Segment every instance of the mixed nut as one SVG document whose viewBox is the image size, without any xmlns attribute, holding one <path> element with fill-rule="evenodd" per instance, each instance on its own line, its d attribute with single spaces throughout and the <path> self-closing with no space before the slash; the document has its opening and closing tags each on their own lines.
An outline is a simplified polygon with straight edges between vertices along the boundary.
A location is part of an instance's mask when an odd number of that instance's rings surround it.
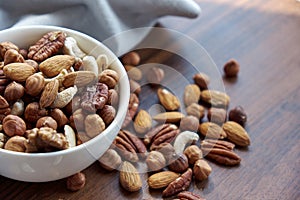
<svg viewBox="0 0 300 200">
<path fill-rule="evenodd" d="M 49 152 L 67 149 L 83 143 L 91 139 L 105 130 L 113 120 L 116 114 L 116 107 L 118 103 L 118 91 L 114 88 L 118 84 L 119 74 L 115 71 L 109 68 L 108 58 L 104 53 L 95 58 L 82 51 L 74 38 L 61 31 L 53 31 L 45 34 L 38 41 L 27 48 L 20 48 L 11 41 L 0 42 L 0 120 L 1 126 L 0 143 L 0 147 L 7 150 L 30 153 L 41 152 Z M 74 185 L 72 181 L 67 185 Z"/>
<path fill-rule="evenodd" d="M 165 111 L 152 115 L 144 109 L 139 109 L 140 105 L 139 96 L 141 92 L 141 87 L 139 83 L 142 78 L 143 72 L 138 67 L 140 60 L 136 52 L 131 52 L 123 56 L 122 60 L 125 68 L 128 72 L 131 83 L 131 96 L 126 119 L 118 135 L 110 149 L 99 159 L 100 165 L 107 169 L 107 166 L 113 166 L 120 171 L 120 183 L 123 188 L 131 192 L 140 190 L 142 187 L 141 176 L 138 172 L 139 166 L 145 163 L 149 172 L 149 176 L 147 182 L 150 190 L 156 189 L 162 189 L 162 197 L 173 197 L 177 195 L 177 199 L 203 199 L 199 195 L 187 191 L 192 181 L 202 181 L 207 180 L 213 169 L 206 160 L 207 159 L 220 165 L 229 166 L 237 165 L 241 162 L 241 158 L 234 150 L 235 146 L 246 147 L 250 145 L 250 137 L 244 128 L 247 118 L 246 114 L 241 106 L 235 108 L 227 112 L 230 101 L 230 97 L 226 93 L 214 90 L 208 89 L 210 77 L 203 73 L 198 73 L 193 76 L 194 83 L 186 85 L 182 101 L 185 107 L 186 114 L 179 111 L 182 105 L 179 97 L 160 85 L 165 74 L 162 68 L 156 67 L 148 69 L 146 78 L 151 85 L 156 85 L 152 88 L 157 88 L 157 94 L 158 100 Z M 238 70 L 234 69 L 234 64 L 230 63 L 225 65 L 227 76 L 230 77 L 237 75 Z M 203 120 L 206 112 L 207 121 Z M 229 117 L 227 122 L 227 116 L 229 112 Z M 109 171 L 114 170 L 109 167 Z"/>
</svg>

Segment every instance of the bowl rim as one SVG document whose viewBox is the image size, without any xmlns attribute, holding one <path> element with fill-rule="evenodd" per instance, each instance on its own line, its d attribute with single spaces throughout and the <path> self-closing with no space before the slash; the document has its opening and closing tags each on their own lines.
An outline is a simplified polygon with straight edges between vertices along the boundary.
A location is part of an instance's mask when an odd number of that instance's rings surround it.
<svg viewBox="0 0 300 200">
<path fill-rule="evenodd" d="M 124 68 L 120 67 L 120 71 L 122 71 L 122 78 L 126 78 L 126 84 L 123 88 L 128 88 L 128 95 L 126 91 L 125 99 L 128 99 L 127 103 L 123 102 L 119 102 L 118 109 L 115 119 L 111 123 L 106 129 L 95 137 L 86 142 L 83 143 L 77 146 L 66 149 L 53 152 L 35 153 L 18 152 L 14 151 L 7 150 L 3 148 L 0 148 L 0 154 L 4 153 L 5 154 L 10 154 L 15 156 L 30 157 L 53 157 L 60 156 L 71 153 L 75 152 L 80 151 L 84 148 L 88 150 L 87 146 L 92 145 L 97 142 L 97 138 L 104 137 L 117 126 L 120 130 L 122 126 L 118 124 L 120 121 L 123 122 L 124 118 L 122 120 L 122 115 L 120 112 L 120 107 L 127 108 L 129 103 L 129 82 L 128 77 Z M 116 55 L 106 46 L 101 42 L 90 36 L 84 33 L 78 31 L 63 27 L 47 25 L 23 25 L 25 26 L 15 27 L 9 28 L 4 30 L 0 30 L 0 34 L 8 34 L 11 32 L 26 30 L 37 30 L 37 29 L 41 31 L 41 36 L 43 35 L 42 31 L 43 32 L 59 30 L 66 32 L 67 34 L 70 33 L 79 37 L 90 40 L 93 44 L 94 43 L 97 47 L 102 46 L 100 47 L 113 56 L 114 59 L 113 62 L 117 62 L 119 66 L 122 66 L 122 64 Z M 121 105 L 126 104 L 125 107 Z M 128 109 L 123 110 L 126 112 Z"/>
</svg>

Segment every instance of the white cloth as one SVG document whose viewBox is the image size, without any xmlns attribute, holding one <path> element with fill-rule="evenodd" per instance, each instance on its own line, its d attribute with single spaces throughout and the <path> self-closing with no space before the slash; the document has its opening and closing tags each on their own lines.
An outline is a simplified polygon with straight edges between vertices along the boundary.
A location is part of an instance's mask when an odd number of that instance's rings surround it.
<svg viewBox="0 0 300 200">
<path fill-rule="evenodd" d="M 193 18 L 197 17 L 201 11 L 200 7 L 192 0 L 0 0 L 0 30 L 14 26 L 31 25 L 55 25 L 69 28 L 83 32 L 101 41 L 121 32 L 132 29 L 142 27 L 149 27 L 154 25 L 159 17 L 169 15 Z M 136 43 L 138 43 L 147 33 L 145 32 L 137 38 Z M 137 44 L 132 44 L 132 47 Z"/>
</svg>

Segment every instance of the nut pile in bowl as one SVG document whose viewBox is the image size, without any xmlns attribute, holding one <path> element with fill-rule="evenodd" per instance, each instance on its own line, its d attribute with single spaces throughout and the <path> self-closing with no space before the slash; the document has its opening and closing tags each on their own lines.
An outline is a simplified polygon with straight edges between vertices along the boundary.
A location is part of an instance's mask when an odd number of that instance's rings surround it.
<svg viewBox="0 0 300 200">
<path fill-rule="evenodd" d="M 12 151 L 32 153 L 52 152 L 71 148 L 90 140 L 105 130 L 115 118 L 118 101 L 118 92 L 115 88 L 120 78 L 117 72 L 109 68 L 108 58 L 104 53 L 96 57 L 91 56 L 82 51 L 74 38 L 68 35 L 63 31 L 50 31 L 26 49 L 20 48 L 11 41 L 5 41 L 0 43 L 0 119 L 1 125 L 0 132 L 0 148 Z"/>
<path fill-rule="evenodd" d="M 1 49 L 4 55 L 0 58 L 2 72 L 0 76 L 0 95 L 5 99 L 0 110 L 1 123 L 0 139 L 2 148 L 0 148 L 0 175 L 9 178 L 29 182 L 44 182 L 58 180 L 75 174 L 91 165 L 107 150 L 119 131 L 126 114 L 129 98 L 129 82 L 123 66 L 115 54 L 102 43 L 83 33 L 61 27 L 37 25 L 16 27 L 0 31 L 0 43 L 6 47 Z M 20 147 L 15 151 L 4 149 L 9 139 L 17 136 L 21 138 Z M 24 94 L 20 93 L 9 96 L 4 95 L 6 88 L 10 84 L 16 88 L 24 88 Z M 11 44 L 14 48 L 17 62 L 5 61 L 5 55 Z M 24 121 L 26 125 L 25 132 L 22 136 L 23 129 L 12 129 L 15 125 L 14 121 L 16 117 L 20 121 Z M 12 135 L 16 130 L 20 135 L 8 136 L 3 121 L 9 123 L 6 125 L 13 126 L 7 132 Z M 47 69 L 54 62 L 59 62 L 55 68 Z M 63 44 L 58 42 L 59 37 L 65 38 Z M 26 66 L 20 71 L 17 65 Z M 14 115 L 13 118 L 4 119 L 8 115 Z M 113 89 L 112 86 L 118 78 L 117 84 Z M 42 91 L 37 90 L 44 84 Z M 12 101 L 5 100 L 13 96 Z M 110 106 L 115 107 L 113 112 Z M 97 125 L 92 126 L 91 121 Z M 102 113 L 106 113 L 104 118 Z M 13 141 L 12 146 L 16 146 Z M 44 57 L 49 54 L 48 58 Z"/>
</svg>

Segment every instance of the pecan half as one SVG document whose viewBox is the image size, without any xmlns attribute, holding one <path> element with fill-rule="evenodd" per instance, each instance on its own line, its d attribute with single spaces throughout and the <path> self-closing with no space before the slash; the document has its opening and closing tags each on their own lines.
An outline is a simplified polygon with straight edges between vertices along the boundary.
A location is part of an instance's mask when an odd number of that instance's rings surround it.
<svg viewBox="0 0 300 200">
<path fill-rule="evenodd" d="M 224 165 L 230 166 L 237 165 L 241 162 L 241 158 L 233 151 L 234 146 L 235 145 L 229 142 L 223 141 L 204 140 L 201 144 L 201 149 L 205 157 L 212 160 L 219 164 Z"/>
<path fill-rule="evenodd" d="M 178 178 L 174 181 L 169 184 L 167 188 L 163 191 L 162 196 L 165 197 L 171 196 L 177 193 L 182 191 L 187 190 L 191 182 L 192 178 L 192 171 L 190 168 L 185 172 Z"/>
<path fill-rule="evenodd" d="M 10 110 L 9 104 L 4 97 L 0 95 L 0 120 L 2 123 L 2 119 L 3 120 L 5 116 L 9 115 L 11 112 L 11 108 Z"/>
<path fill-rule="evenodd" d="M 150 149 L 150 150 L 154 150 L 155 149 L 160 145 L 164 143 L 171 143 L 176 137 L 179 133 L 179 130 L 177 126 L 173 124 L 164 124 L 156 127 L 150 131 L 145 135 L 144 142 L 147 145 L 151 144 Z"/>
<path fill-rule="evenodd" d="M 55 54 L 64 46 L 64 42 L 66 38 L 66 34 L 64 32 L 60 31 L 51 31 L 53 32 L 49 32 L 42 37 L 37 43 L 32 46 L 30 46 L 28 54 L 28 58 L 34 60 L 38 62 L 40 62 L 51 56 Z"/>
<path fill-rule="evenodd" d="M 102 109 L 105 105 L 108 99 L 108 88 L 106 84 L 100 83 L 96 83 L 95 85 L 87 87 L 86 90 L 81 99 L 81 105 L 83 109 L 89 112 L 95 113 L 97 109 Z"/>
<path fill-rule="evenodd" d="M 122 157 L 127 160 L 132 162 L 136 162 L 139 160 L 138 156 L 142 157 L 140 158 L 145 158 L 147 150 L 146 147 L 142 141 L 137 136 L 133 134 L 128 131 L 124 130 L 120 130 L 116 138 L 113 143 L 115 146 L 115 150 L 117 150 L 121 156 Z"/>
<path fill-rule="evenodd" d="M 130 95 L 129 104 L 125 119 L 122 125 L 122 128 L 124 128 L 128 126 L 132 120 L 136 113 L 138 109 L 139 105 L 139 100 L 136 94 L 132 93 Z"/>
<path fill-rule="evenodd" d="M 182 191 L 184 192 L 180 192 L 177 196 L 179 199 L 190 200 L 205 200 L 205 199 L 194 193 L 187 191 Z"/>
</svg>

